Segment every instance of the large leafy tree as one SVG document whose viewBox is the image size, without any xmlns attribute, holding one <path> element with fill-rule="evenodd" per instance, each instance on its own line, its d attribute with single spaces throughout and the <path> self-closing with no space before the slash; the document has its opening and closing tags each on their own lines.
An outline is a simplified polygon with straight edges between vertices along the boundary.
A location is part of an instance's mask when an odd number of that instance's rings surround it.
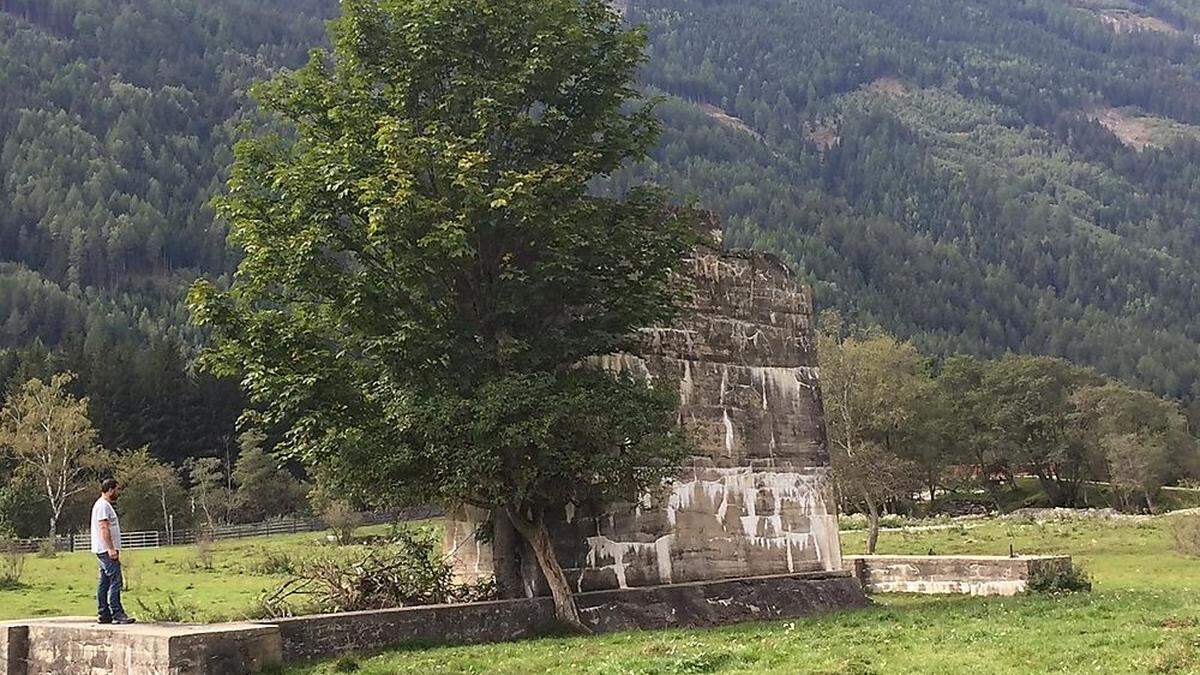
<svg viewBox="0 0 1200 675">
<path fill-rule="evenodd" d="M 306 500 L 306 488 L 292 476 L 286 467 L 281 466 L 263 447 L 265 436 L 257 430 L 249 430 L 239 437 L 240 453 L 232 469 L 232 478 L 236 488 L 231 497 L 231 510 L 238 522 L 252 523 L 296 513 L 302 508 Z"/>
<path fill-rule="evenodd" d="M 195 317 L 214 332 L 205 363 L 219 373 L 239 373 L 265 424 L 282 429 L 282 449 L 321 469 L 340 489 L 363 501 L 468 503 L 504 514 L 531 545 L 564 621 L 581 624 L 545 526 L 546 513 L 567 503 L 633 498 L 666 477 L 682 446 L 669 393 L 589 367 L 589 356 L 623 350 L 637 328 L 667 320 L 675 303 L 674 267 L 692 243 L 692 213 L 666 207 L 663 195 L 651 189 L 633 190 L 621 200 L 595 197 L 592 180 L 644 156 L 659 131 L 651 110 L 632 87 L 644 41 L 600 0 L 347 0 L 332 29 L 333 53 L 315 53 L 305 67 L 257 88 L 260 103 L 295 127 L 289 137 L 266 136 L 238 143 L 228 194 L 219 205 L 245 255 L 228 292 L 200 282 L 190 295 Z"/>
<path fill-rule="evenodd" d="M 1072 433 L 1083 441 L 1091 451 L 1091 464 L 1110 482 L 1116 506 L 1125 510 L 1140 509 L 1139 498 L 1148 510 L 1155 511 L 1155 496 L 1163 485 L 1181 475 L 1197 461 L 1197 440 L 1189 432 L 1186 418 L 1178 403 L 1113 382 L 1081 388 L 1072 394 Z"/>
<path fill-rule="evenodd" d="M 882 510 L 886 502 L 897 497 L 910 495 L 920 488 L 921 467 L 912 459 L 921 437 L 910 430 L 919 424 L 919 414 L 928 407 L 922 404 L 932 393 L 932 383 L 925 371 L 925 361 L 910 343 L 899 341 L 882 331 L 870 331 L 860 335 L 851 335 L 835 312 L 822 313 L 818 342 L 830 451 L 840 497 L 843 501 L 864 505 L 868 515 L 867 554 L 875 553 Z"/>
<path fill-rule="evenodd" d="M 992 362 L 965 355 L 957 355 L 944 360 L 935 379 L 939 407 L 926 424 L 938 425 L 940 432 L 936 440 L 943 444 L 946 467 L 956 463 L 973 466 L 975 473 L 997 510 L 1002 509 L 1001 490 L 1005 485 L 1011 486 L 1015 482 L 1014 469 L 1009 457 L 998 444 L 991 422 L 990 414 L 992 401 L 981 386 Z"/>
<path fill-rule="evenodd" d="M 174 514 L 185 515 L 184 508 L 187 501 L 187 494 L 180 480 L 180 474 L 174 467 L 161 461 L 152 455 L 146 447 L 135 451 L 124 453 L 115 458 L 115 476 L 122 485 L 121 506 L 122 519 L 128 530 L 169 530 L 175 525 L 183 525 L 183 522 L 174 523 Z"/>
<path fill-rule="evenodd" d="M 1070 422 L 1074 409 L 1071 396 L 1080 387 L 1102 384 L 1102 379 L 1090 371 L 1056 358 L 1007 355 L 990 364 L 980 382 L 979 393 L 989 402 L 986 417 L 991 439 L 1005 456 L 1010 467 L 1027 471 L 1036 475 L 1043 490 L 1055 506 L 1075 506 L 1080 496 L 1082 484 L 1087 477 L 1087 446 L 1077 434 L 1073 434 Z"/>
</svg>

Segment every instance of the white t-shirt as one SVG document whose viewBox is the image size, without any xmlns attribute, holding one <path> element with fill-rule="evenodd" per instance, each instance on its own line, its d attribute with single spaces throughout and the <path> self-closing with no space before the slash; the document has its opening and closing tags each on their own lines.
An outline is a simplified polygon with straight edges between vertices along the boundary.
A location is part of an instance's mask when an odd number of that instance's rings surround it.
<svg viewBox="0 0 1200 675">
<path fill-rule="evenodd" d="M 93 506 L 91 516 L 91 549 L 93 553 L 98 554 L 108 552 L 101 539 L 100 528 L 100 521 L 107 520 L 113 548 L 117 550 L 121 550 L 121 533 L 117 514 L 111 503 L 103 497 L 99 497 Z"/>
</svg>

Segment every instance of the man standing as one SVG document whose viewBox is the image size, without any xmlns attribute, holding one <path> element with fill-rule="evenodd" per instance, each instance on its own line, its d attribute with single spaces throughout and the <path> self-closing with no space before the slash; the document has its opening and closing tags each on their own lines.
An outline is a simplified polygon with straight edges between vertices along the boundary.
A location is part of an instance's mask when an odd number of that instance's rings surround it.
<svg viewBox="0 0 1200 675">
<path fill-rule="evenodd" d="M 130 624 L 136 621 L 126 614 L 121 603 L 122 578 L 120 557 L 121 535 L 118 517 L 113 504 L 119 498 L 120 486 L 114 478 L 107 478 L 101 482 L 101 494 L 93 506 L 91 517 L 91 550 L 97 555 L 100 569 L 97 596 L 99 611 L 99 624 Z"/>
</svg>

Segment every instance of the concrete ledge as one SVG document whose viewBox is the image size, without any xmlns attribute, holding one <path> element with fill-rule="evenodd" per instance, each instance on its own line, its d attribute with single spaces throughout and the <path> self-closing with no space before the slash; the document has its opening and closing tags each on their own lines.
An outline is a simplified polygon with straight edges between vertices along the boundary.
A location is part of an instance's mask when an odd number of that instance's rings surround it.
<svg viewBox="0 0 1200 675">
<path fill-rule="evenodd" d="M 28 650 L 28 625 L 13 623 L 2 623 L 0 627 L 0 675 L 25 675 L 26 671 L 25 663 Z"/>
<path fill-rule="evenodd" d="M 1070 556 L 929 556 L 875 555 L 846 557 L 844 564 L 847 570 L 851 570 L 866 590 L 873 593 L 900 592 L 930 594 L 967 594 L 977 596 L 1011 596 L 1025 591 L 1030 576 L 1034 570 L 1051 566 L 1071 566 Z"/>
<path fill-rule="evenodd" d="M 75 674 L 110 673 L 121 675 L 153 675 L 251 673 L 277 667 L 281 660 L 281 642 L 278 629 L 272 626 L 249 623 L 232 623 L 205 625 L 167 624 L 99 625 L 92 617 L 64 617 L 60 618 L 7 623 L 0 630 L 0 640 L 6 632 L 8 637 L 5 675 Z M 18 644 L 12 637 L 24 631 L 24 643 Z"/>
<path fill-rule="evenodd" d="M 285 663 L 406 644 L 457 644 L 508 641 L 547 632 L 554 627 L 553 605 L 549 597 L 476 603 L 426 606 L 286 618 L 275 621 L 202 625 L 167 624 L 99 625 L 88 616 L 0 623 L 0 675 L 82 674 L 109 673 L 120 675 L 231 675 L 259 672 Z M 575 595 L 584 620 L 597 632 L 677 626 L 707 626 L 747 621 L 797 617 L 868 604 L 857 579 L 847 572 L 819 572 L 591 592 Z"/>
<path fill-rule="evenodd" d="M 711 626 L 745 621 L 798 617 L 845 608 L 866 606 L 867 601 L 857 580 L 848 573 L 824 572 L 689 583 L 581 593 L 575 595 L 583 620 L 598 632 L 683 626 Z M 409 643 L 462 644 L 507 641 L 534 636 L 554 628 L 553 602 L 546 597 L 465 604 L 428 606 L 286 618 L 272 622 L 281 632 L 285 663 Z"/>
</svg>

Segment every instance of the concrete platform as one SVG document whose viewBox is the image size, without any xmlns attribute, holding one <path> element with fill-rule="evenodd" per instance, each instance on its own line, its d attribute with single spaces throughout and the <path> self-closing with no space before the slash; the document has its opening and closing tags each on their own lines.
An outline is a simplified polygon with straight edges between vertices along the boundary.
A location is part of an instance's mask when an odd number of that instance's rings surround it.
<svg viewBox="0 0 1200 675">
<path fill-rule="evenodd" d="M 91 673 L 112 673 L 116 675 L 160 675 L 253 673 L 278 666 L 281 662 L 282 644 L 279 630 L 276 626 L 250 623 L 101 625 L 92 617 L 58 617 L 0 623 L 0 673 L 7 675 L 26 675 Z"/>
<path fill-rule="evenodd" d="M 899 555 L 864 555 L 845 557 L 844 563 L 847 570 L 852 571 L 866 590 L 875 593 L 899 592 L 929 594 L 965 594 L 977 596 L 1011 596 L 1025 591 L 1031 574 L 1036 570 L 1048 567 L 1071 566 L 1070 556 L 1014 556 L 951 555 L 937 556 Z"/>
<path fill-rule="evenodd" d="M 297 617 L 261 622 L 213 624 L 135 624 L 128 626 L 97 625 L 92 617 L 37 619 L 0 624 L 0 675 L 100 675 L 234 675 L 259 672 L 286 663 L 336 656 L 349 651 L 372 650 L 407 644 L 464 644 L 514 640 L 543 633 L 554 626 L 553 604 L 548 597 L 449 605 L 424 606 Z M 712 626 L 742 621 L 791 618 L 867 605 L 858 581 L 846 572 L 824 572 L 723 580 L 582 593 L 575 595 L 583 618 L 596 632 L 681 626 Z"/>
</svg>

